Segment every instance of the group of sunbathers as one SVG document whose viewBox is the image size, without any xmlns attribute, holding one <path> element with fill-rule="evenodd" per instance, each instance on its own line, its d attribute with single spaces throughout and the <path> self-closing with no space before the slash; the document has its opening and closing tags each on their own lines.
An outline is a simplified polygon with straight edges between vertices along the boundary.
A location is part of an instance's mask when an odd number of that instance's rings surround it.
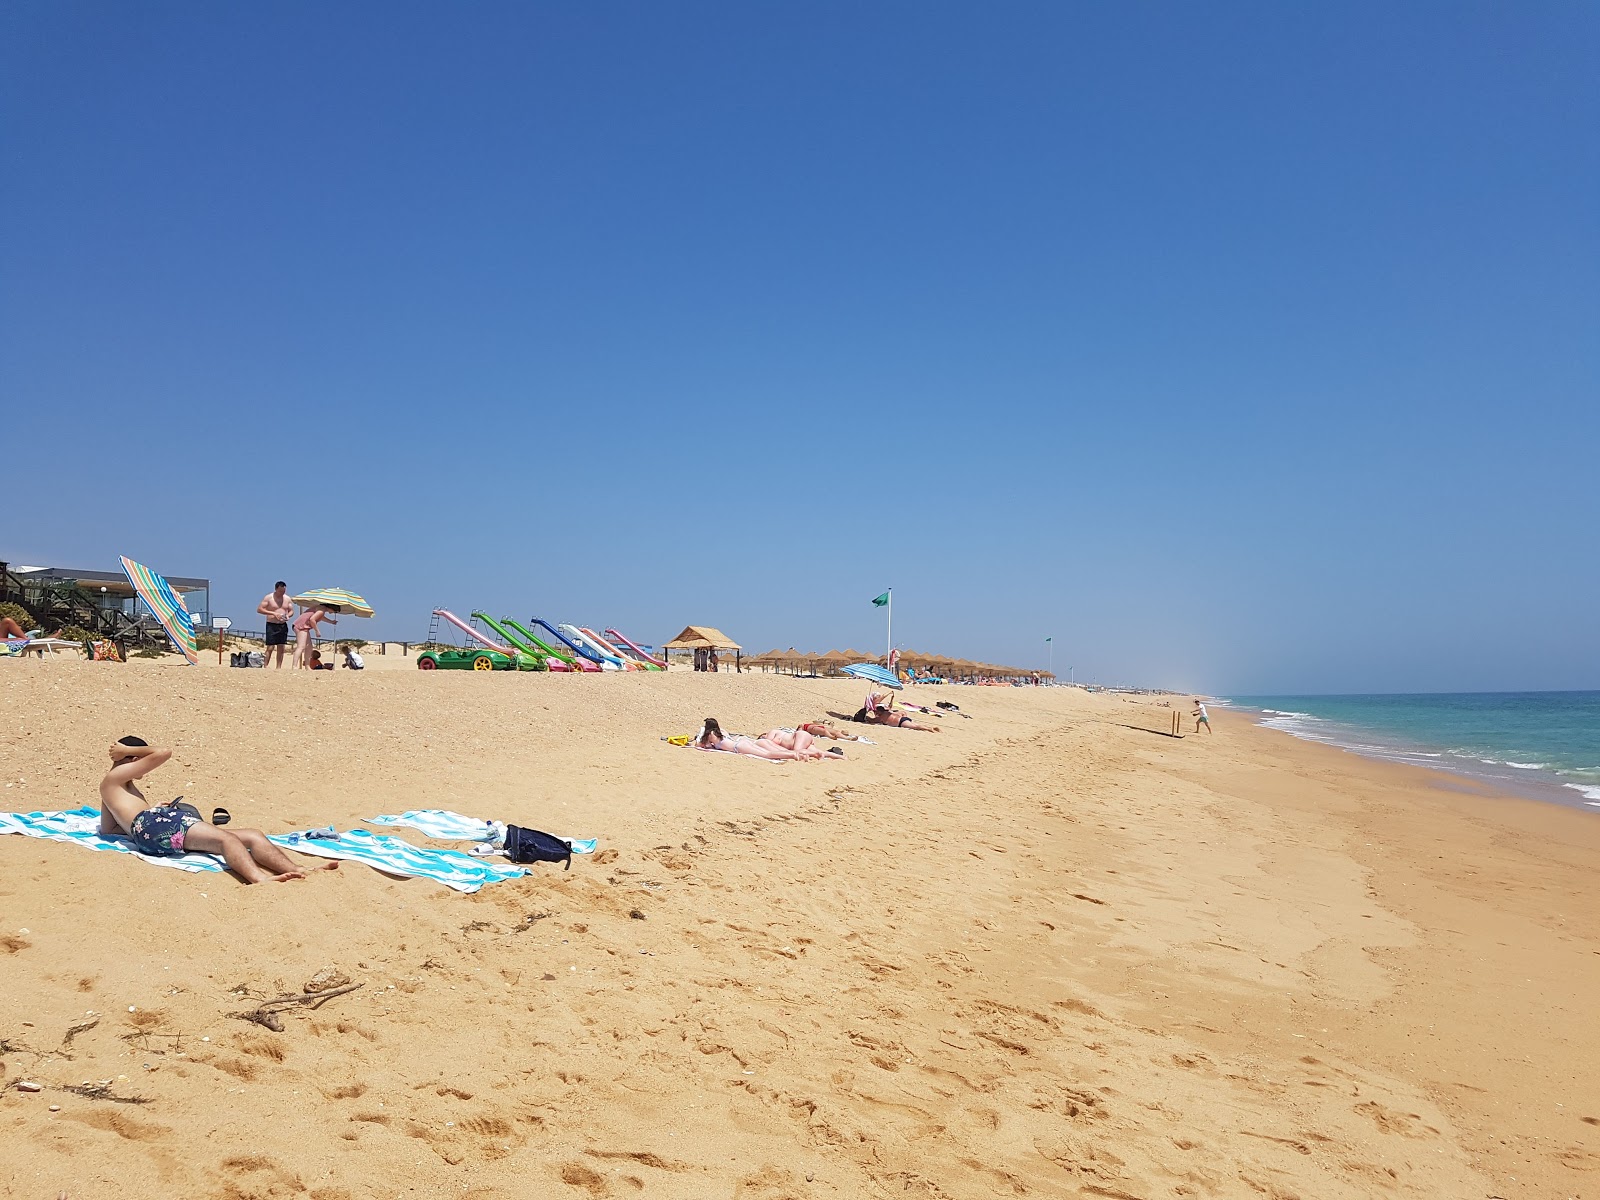
<svg viewBox="0 0 1600 1200">
<path fill-rule="evenodd" d="M 843 748 L 835 747 L 824 750 L 815 744 L 819 738 L 838 740 L 861 740 L 854 736 L 820 722 L 810 722 L 794 727 L 776 727 L 757 736 L 724 732 L 716 718 L 708 716 L 691 745 L 699 749 L 734 753 L 775 761 L 820 761 L 843 757 Z"/>
<path fill-rule="evenodd" d="M 708 717 L 691 743 L 695 748 L 741 754 L 773 761 L 815 761 L 843 757 L 843 748 L 831 747 L 825 750 L 816 744 L 819 739 L 858 741 L 865 739 L 820 721 L 809 722 L 793 727 L 777 727 L 756 736 L 724 732 L 716 718 Z M 870 693 L 865 704 L 850 718 L 854 722 L 927 732 L 941 732 L 938 726 L 918 722 L 907 713 L 894 709 L 892 696 L 887 704 L 879 693 Z"/>
</svg>

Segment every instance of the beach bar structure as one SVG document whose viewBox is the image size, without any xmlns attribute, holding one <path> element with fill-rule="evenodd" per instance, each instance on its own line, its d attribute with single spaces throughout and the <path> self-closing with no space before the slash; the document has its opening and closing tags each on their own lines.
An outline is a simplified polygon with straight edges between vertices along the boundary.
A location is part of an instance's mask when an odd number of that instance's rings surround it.
<svg viewBox="0 0 1600 1200">
<path fill-rule="evenodd" d="M 74 625 L 127 646 L 168 646 L 166 634 L 120 569 L 112 571 L 56 567 L 16 565 L 0 562 L 0 601 L 18 604 L 29 611 L 37 624 L 48 632 Z M 210 627 L 210 579 L 167 575 L 168 584 L 179 594 L 198 627 Z"/>
<path fill-rule="evenodd" d="M 692 653 L 698 650 L 733 651 L 735 655 L 735 671 L 742 671 L 742 647 L 715 627 L 687 625 L 680 634 L 662 646 L 662 659 L 670 664 L 670 653 L 674 650 L 685 650 Z"/>
</svg>

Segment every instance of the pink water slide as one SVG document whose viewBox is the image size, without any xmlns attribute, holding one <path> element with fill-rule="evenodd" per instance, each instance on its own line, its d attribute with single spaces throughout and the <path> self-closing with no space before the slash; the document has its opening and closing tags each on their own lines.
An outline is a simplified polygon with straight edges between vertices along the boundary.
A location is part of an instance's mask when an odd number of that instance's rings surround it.
<svg viewBox="0 0 1600 1200">
<path fill-rule="evenodd" d="M 625 646 L 645 662 L 666 669 L 667 663 L 649 656 L 643 649 L 613 628 L 608 628 L 604 632 L 617 642 Z"/>
<path fill-rule="evenodd" d="M 486 647 L 510 657 L 514 662 L 518 657 L 518 652 L 492 640 L 447 610 L 439 609 L 433 611 L 435 615 L 443 618 Z"/>
</svg>

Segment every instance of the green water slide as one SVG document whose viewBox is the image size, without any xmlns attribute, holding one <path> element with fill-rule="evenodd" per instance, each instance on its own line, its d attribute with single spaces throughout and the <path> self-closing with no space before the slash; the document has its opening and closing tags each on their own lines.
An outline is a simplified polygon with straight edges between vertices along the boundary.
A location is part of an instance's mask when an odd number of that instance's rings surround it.
<svg viewBox="0 0 1600 1200">
<path fill-rule="evenodd" d="M 484 612 L 475 611 L 471 614 L 474 619 L 482 621 L 488 628 L 508 645 L 523 654 L 538 661 L 541 667 L 547 667 L 548 651 L 535 645 L 527 644 L 527 640 L 516 636 Z"/>
<path fill-rule="evenodd" d="M 577 669 L 582 669 L 574 656 L 567 651 L 554 648 L 532 633 L 517 621 L 508 617 L 503 619 L 503 623 L 518 634 L 521 642 L 531 645 L 540 653 L 564 662 Z"/>
</svg>

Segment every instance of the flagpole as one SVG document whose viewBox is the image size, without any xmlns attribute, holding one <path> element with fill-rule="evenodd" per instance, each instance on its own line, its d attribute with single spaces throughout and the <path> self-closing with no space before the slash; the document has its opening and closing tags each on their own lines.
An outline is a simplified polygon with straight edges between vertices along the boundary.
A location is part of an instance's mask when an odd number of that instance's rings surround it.
<svg viewBox="0 0 1600 1200">
<path fill-rule="evenodd" d="M 889 657 L 892 652 L 892 587 L 887 590 L 888 598 L 887 608 L 887 627 L 885 663 L 886 669 L 889 663 Z"/>
</svg>

